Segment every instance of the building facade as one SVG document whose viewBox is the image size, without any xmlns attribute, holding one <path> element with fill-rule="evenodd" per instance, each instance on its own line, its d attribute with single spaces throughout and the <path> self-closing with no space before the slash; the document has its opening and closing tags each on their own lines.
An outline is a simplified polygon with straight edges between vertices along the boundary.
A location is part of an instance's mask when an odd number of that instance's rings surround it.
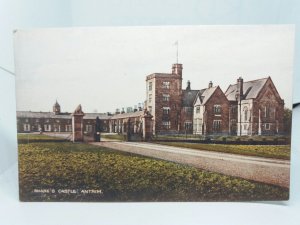
<svg viewBox="0 0 300 225">
<path fill-rule="evenodd" d="M 57 101 L 53 106 L 52 112 L 41 112 L 21 111 L 17 111 L 17 130 L 19 133 L 26 132 L 72 132 L 72 114 L 67 112 L 61 112 L 61 108 Z M 83 127 L 84 133 L 88 135 L 92 135 L 95 131 L 96 120 L 97 116 L 100 120 L 101 126 L 101 132 L 109 132 L 109 120 L 111 116 L 103 113 L 85 113 L 85 115 L 83 118 Z"/>
<path fill-rule="evenodd" d="M 116 110 L 116 114 L 100 113 L 85 113 L 83 120 L 83 124 L 84 134 L 91 135 L 95 132 L 96 120 L 97 116 L 100 122 L 101 132 L 141 134 L 145 119 L 146 117 L 149 125 L 149 120 L 150 116 L 152 120 L 150 129 L 153 134 L 188 133 L 202 135 L 267 135 L 282 134 L 284 130 L 283 124 L 284 110 L 284 102 L 281 98 L 271 78 L 269 77 L 261 79 L 244 82 L 242 78 L 238 78 L 236 83 L 230 85 L 224 93 L 219 86 L 214 86 L 211 81 L 207 88 L 196 90 L 191 90 L 191 83 L 189 80 L 185 89 L 182 88 L 182 76 L 183 68 L 182 64 L 177 63 L 172 65 L 172 69 L 171 73 L 154 73 L 146 76 L 146 100 L 143 108 L 141 105 L 133 110 L 130 108 L 120 110 Z M 56 100 L 52 112 L 43 112 L 17 111 L 17 126 L 18 132 L 72 132 L 72 117 L 71 113 L 61 112 L 61 108 Z"/>
<path fill-rule="evenodd" d="M 271 78 L 270 77 L 246 82 L 245 83 L 241 77 L 237 79 L 237 83 L 229 86 L 225 93 L 226 96 L 230 103 L 230 111 L 231 113 L 229 121 L 231 134 L 235 134 L 239 136 L 244 135 L 267 135 L 282 134 L 284 129 L 283 127 L 284 107 L 284 100 L 280 96 Z"/>
<path fill-rule="evenodd" d="M 271 78 L 269 77 L 261 79 L 244 82 L 242 78 L 237 79 L 237 83 L 230 85 L 224 94 L 219 86 L 214 87 L 210 81 L 208 88 L 197 90 L 192 90 L 190 81 L 188 81 L 186 89 L 182 89 L 182 75 L 183 69 L 182 64 L 173 64 L 171 73 L 155 73 L 151 74 L 146 77 L 146 100 L 145 107 L 153 116 L 153 128 L 154 134 L 175 133 L 192 133 L 202 135 L 266 135 L 283 134 L 284 101 L 280 96 Z"/>
<path fill-rule="evenodd" d="M 180 131 L 181 127 L 180 129 L 182 103 L 181 98 L 182 100 L 182 64 L 173 64 L 171 73 L 155 73 L 151 74 L 146 77 L 146 108 L 153 117 L 153 133 L 168 132 L 175 132 Z"/>
<path fill-rule="evenodd" d="M 223 92 L 219 86 L 213 87 L 212 82 L 210 82 L 208 88 L 200 90 L 197 95 L 194 102 L 193 131 L 194 134 L 198 134 L 202 135 L 211 134 L 219 135 L 228 134 L 229 130 L 229 126 L 228 122 L 229 116 L 229 102 Z"/>
</svg>

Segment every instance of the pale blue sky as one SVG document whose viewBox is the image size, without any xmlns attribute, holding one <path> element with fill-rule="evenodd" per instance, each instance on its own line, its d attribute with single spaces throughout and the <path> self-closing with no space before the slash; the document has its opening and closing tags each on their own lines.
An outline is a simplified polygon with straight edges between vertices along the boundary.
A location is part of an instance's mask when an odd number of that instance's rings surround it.
<svg viewBox="0 0 300 225">
<path fill-rule="evenodd" d="M 176 48 L 173 43 L 178 40 L 179 44 L 179 62 L 183 64 L 183 88 L 185 88 L 187 80 L 191 80 L 192 88 L 197 90 L 207 88 L 209 81 L 213 81 L 214 85 L 220 85 L 224 92 L 229 85 L 235 83 L 237 78 L 242 76 L 245 81 L 263 78 L 271 76 L 281 96 L 285 101 L 287 106 L 291 109 L 293 63 L 294 49 L 294 27 L 285 25 L 274 26 L 171 26 L 149 27 L 119 27 L 56 29 L 24 30 L 17 31 L 15 35 L 15 49 L 17 84 L 17 110 L 49 111 L 56 99 L 61 105 L 63 111 L 73 111 L 80 102 L 85 111 L 112 112 L 117 108 L 132 106 L 146 100 L 145 79 L 146 75 L 156 72 L 170 72 L 172 64 L 176 62 Z"/>
</svg>

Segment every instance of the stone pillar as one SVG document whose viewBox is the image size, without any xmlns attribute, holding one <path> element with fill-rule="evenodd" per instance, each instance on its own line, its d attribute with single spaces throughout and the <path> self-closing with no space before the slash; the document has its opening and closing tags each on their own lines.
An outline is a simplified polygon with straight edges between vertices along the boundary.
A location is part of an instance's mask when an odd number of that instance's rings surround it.
<svg viewBox="0 0 300 225">
<path fill-rule="evenodd" d="M 145 110 L 144 114 L 142 118 L 143 124 L 142 122 L 143 126 L 143 140 L 146 141 L 150 141 L 152 138 L 153 133 L 152 126 L 153 126 L 152 121 L 153 123 L 152 118 L 153 116 L 149 114 L 149 112 Z"/>
<path fill-rule="evenodd" d="M 73 133 L 72 141 L 75 142 L 83 142 L 84 138 L 83 131 L 83 117 L 85 114 L 83 113 L 81 105 L 79 105 L 75 110 L 72 115 L 72 135 Z"/>
</svg>

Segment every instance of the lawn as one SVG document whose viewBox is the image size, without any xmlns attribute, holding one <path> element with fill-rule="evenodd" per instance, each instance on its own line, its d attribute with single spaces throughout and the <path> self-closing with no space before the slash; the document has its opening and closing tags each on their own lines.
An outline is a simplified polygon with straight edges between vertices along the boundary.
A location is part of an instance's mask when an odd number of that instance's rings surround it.
<svg viewBox="0 0 300 225">
<path fill-rule="evenodd" d="M 195 143 L 173 142 L 157 142 L 157 143 L 165 145 L 195 149 L 202 150 L 221 152 L 236 154 L 252 156 L 255 156 L 271 158 L 290 160 L 290 151 L 291 150 L 290 145 L 241 145 L 219 144 L 209 144 Z"/>
<path fill-rule="evenodd" d="M 287 189 L 223 175 L 165 161 L 124 153 L 86 144 L 75 144 L 68 142 L 57 142 L 53 138 L 47 142 L 38 142 L 19 144 L 19 166 L 20 198 L 24 201 L 225 201 L 268 200 L 287 200 L 289 194 Z M 34 193 L 33 189 L 55 189 L 56 193 Z M 73 189 L 78 194 L 66 193 L 57 193 L 58 189 Z M 81 193 L 81 190 L 101 190 L 101 194 L 91 194 Z M 40 139 L 45 140 L 41 135 Z M 36 138 L 30 135 L 29 137 Z"/>
</svg>

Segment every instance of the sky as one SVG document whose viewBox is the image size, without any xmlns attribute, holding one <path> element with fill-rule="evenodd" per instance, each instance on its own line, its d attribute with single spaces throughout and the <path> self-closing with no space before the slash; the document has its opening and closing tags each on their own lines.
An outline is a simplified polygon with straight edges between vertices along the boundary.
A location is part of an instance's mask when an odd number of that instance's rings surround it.
<svg viewBox="0 0 300 225">
<path fill-rule="evenodd" d="M 286 107 L 291 108 L 292 100 L 292 83 L 294 52 L 294 25 L 261 25 L 245 26 L 228 25 L 224 26 L 186 26 L 116 27 L 58 28 L 23 30 L 17 30 L 14 34 L 17 110 L 46 111 L 52 111 L 53 104 L 58 101 L 63 112 L 73 112 L 79 103 L 83 106 L 83 112 L 114 112 L 116 108 L 131 107 L 146 100 L 146 86 L 145 79 L 147 75 L 157 72 L 169 73 L 173 63 L 177 62 L 177 46 L 173 44 L 178 41 L 178 62 L 183 64 L 183 89 L 189 79 L 192 89 L 202 89 L 207 87 L 210 80 L 214 85 L 219 85 L 224 92 L 230 84 L 235 84 L 238 77 L 243 77 L 244 81 L 271 77 L 280 95 L 284 99 Z"/>
</svg>

